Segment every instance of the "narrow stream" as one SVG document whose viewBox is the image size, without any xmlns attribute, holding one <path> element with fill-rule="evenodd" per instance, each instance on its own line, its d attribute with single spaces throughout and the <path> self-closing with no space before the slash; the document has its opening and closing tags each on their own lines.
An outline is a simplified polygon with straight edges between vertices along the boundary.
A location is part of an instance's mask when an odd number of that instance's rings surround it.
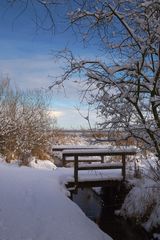
<svg viewBox="0 0 160 240">
<path fill-rule="evenodd" d="M 121 217 L 114 215 L 114 211 L 115 211 L 117 206 L 114 200 L 113 201 L 113 196 L 114 192 L 107 189 L 104 189 L 100 195 L 91 189 L 78 189 L 78 190 L 77 194 L 73 194 L 73 200 L 85 213 L 88 217 L 98 224 L 101 229 L 108 234 L 115 240 L 149 240 L 149 238 L 144 230 L 140 227 L 128 221 L 126 221 Z"/>
</svg>

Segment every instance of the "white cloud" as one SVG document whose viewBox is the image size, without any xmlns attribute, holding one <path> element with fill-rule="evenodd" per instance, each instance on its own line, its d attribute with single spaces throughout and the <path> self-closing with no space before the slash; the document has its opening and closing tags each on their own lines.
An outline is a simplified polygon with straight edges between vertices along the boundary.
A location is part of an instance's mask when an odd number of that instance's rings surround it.
<svg viewBox="0 0 160 240">
<path fill-rule="evenodd" d="M 4 75 L 8 75 L 8 76 L 11 80 L 12 81 L 16 83 L 18 87 L 25 89 L 28 88 L 32 89 L 35 88 L 40 88 L 42 87 L 47 88 L 51 83 L 51 79 L 48 78 L 48 75 L 59 75 L 61 70 L 60 69 L 54 62 L 53 59 L 49 58 L 49 56 L 41 55 L 43 56 L 37 56 L 33 58 L 28 58 L 8 59 L 0 59 L 0 72 L 2 76 Z"/>
<path fill-rule="evenodd" d="M 0 73 L 2 77 L 7 76 L 11 79 L 11 82 L 21 89 L 47 88 L 51 85 L 53 80 L 52 75 L 53 77 L 60 76 L 62 73 L 61 64 L 59 63 L 55 63 L 54 59 L 52 58 L 48 55 L 40 55 L 31 58 L 27 58 L 7 59 L 0 59 Z M 74 99 L 78 99 L 78 96 L 81 89 L 81 86 L 71 81 L 67 81 L 64 85 L 65 85 L 65 92 L 61 89 L 62 90 L 55 88 L 53 89 L 53 93 L 58 100 L 71 99 L 75 102 Z"/>
<path fill-rule="evenodd" d="M 88 122 L 83 118 L 75 108 L 71 108 L 61 107 L 60 109 L 56 109 L 55 112 L 61 113 L 57 115 L 57 123 L 59 127 L 64 128 L 72 128 L 74 129 L 83 127 L 84 128 L 89 128 Z M 90 122 L 93 128 L 95 127 L 96 119 L 97 121 L 97 116 L 95 111 L 91 111 L 93 112 L 90 112 Z M 83 109 L 80 111 L 83 116 L 87 116 L 88 111 L 85 109 Z"/>
<path fill-rule="evenodd" d="M 60 111 L 49 110 L 48 113 L 50 117 L 54 117 L 58 118 L 62 116 L 64 116 L 64 112 Z"/>
<path fill-rule="evenodd" d="M 11 79 L 11 83 L 16 83 L 17 87 L 21 89 L 47 88 L 51 85 L 52 79 L 47 77 L 50 75 L 56 76 L 61 74 L 61 70 L 59 66 L 55 63 L 53 59 L 46 55 L 38 56 L 30 59 L 28 58 L 14 59 L 0 59 L 0 72 L 2 76 L 7 75 Z M 58 91 L 53 88 L 53 110 L 49 111 L 50 116 L 56 117 L 59 126 L 63 128 L 75 128 L 84 127 L 88 128 L 88 124 L 86 120 L 82 117 L 74 107 L 75 105 L 79 105 L 79 93 L 81 89 L 81 85 L 76 84 L 69 80 L 65 85 L 66 97 L 63 91 L 56 92 Z M 95 112 L 90 114 L 91 123 L 94 125 L 96 121 L 96 116 Z M 81 111 L 82 115 L 87 116 L 87 111 L 84 106 Z"/>
</svg>

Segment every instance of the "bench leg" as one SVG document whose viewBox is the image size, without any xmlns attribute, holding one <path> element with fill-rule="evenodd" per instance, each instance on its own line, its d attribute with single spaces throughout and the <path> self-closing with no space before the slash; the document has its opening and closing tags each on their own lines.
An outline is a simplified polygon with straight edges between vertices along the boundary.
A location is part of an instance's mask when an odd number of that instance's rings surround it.
<svg viewBox="0 0 160 240">
<path fill-rule="evenodd" d="M 123 179 L 125 182 L 126 176 L 126 165 L 125 158 L 125 154 L 123 154 L 122 157 L 122 173 Z"/>
<path fill-rule="evenodd" d="M 101 163 L 104 163 L 104 156 L 101 156 Z"/>
<path fill-rule="evenodd" d="M 62 157 L 62 164 L 64 168 L 66 165 L 66 160 L 64 154 Z"/>
<path fill-rule="evenodd" d="M 74 174 L 75 184 L 77 187 L 78 183 L 78 156 L 74 156 Z"/>
</svg>

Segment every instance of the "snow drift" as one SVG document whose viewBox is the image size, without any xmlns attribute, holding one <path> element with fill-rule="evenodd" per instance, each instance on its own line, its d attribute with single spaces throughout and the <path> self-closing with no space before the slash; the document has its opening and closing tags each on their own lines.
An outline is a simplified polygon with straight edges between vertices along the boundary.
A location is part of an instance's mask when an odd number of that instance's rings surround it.
<svg viewBox="0 0 160 240">
<path fill-rule="evenodd" d="M 59 183 L 51 170 L 45 170 L 33 169 L 26 167 L 22 167 L 8 166 L 1 163 L 0 172 L 1 179 L 0 184 L 0 239 L 11 240 L 72 240 L 70 239 L 79 240 L 111 240 L 111 238 L 101 231 L 95 223 L 88 219 L 78 206 L 68 199 L 60 189 Z"/>
</svg>

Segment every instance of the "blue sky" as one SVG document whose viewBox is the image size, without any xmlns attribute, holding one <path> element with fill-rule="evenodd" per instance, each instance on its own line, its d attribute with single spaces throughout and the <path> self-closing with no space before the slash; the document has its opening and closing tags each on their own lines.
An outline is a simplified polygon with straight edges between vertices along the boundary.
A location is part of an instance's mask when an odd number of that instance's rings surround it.
<svg viewBox="0 0 160 240">
<path fill-rule="evenodd" d="M 21 10 L 21 5 L 16 5 L 12 7 L 8 8 L 5 0 L 1 0 L 0 21 L 0 70 L 1 78 L 8 76 L 13 84 L 16 84 L 19 88 L 23 89 L 46 88 L 52 83 L 52 78 L 48 76 L 58 76 L 61 72 L 60 63 L 55 63 L 53 55 L 53 51 L 57 51 L 63 49 L 67 46 L 69 48 L 76 54 L 80 56 L 90 56 L 93 52 L 93 48 L 84 48 L 82 44 L 78 41 L 74 33 L 70 30 L 64 33 L 63 31 L 66 26 L 62 21 L 58 23 L 55 34 L 50 31 L 45 31 L 37 27 L 35 23 L 35 16 L 31 10 L 29 9 L 19 16 Z M 78 87 L 71 83 L 66 85 L 66 96 L 61 92 L 53 91 L 53 107 L 56 113 L 58 121 L 58 126 L 66 128 L 71 128 L 88 127 L 87 122 L 80 116 L 75 107 L 79 105 L 78 91 Z M 81 105 L 81 110 L 83 115 L 87 115 L 87 108 Z M 94 122 L 96 117 L 95 112 L 91 112 L 91 121 Z M 37 9 L 39 15 L 41 15 L 41 9 Z M 45 25 L 49 24 L 48 19 Z"/>
</svg>

